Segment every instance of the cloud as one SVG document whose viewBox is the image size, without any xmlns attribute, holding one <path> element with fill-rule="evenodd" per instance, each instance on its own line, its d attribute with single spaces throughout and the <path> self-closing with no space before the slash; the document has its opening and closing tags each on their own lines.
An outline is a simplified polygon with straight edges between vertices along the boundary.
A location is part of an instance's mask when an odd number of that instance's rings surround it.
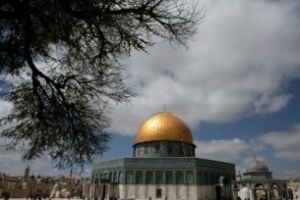
<svg viewBox="0 0 300 200">
<path fill-rule="evenodd" d="M 294 149 L 295 151 L 300 150 L 299 144 L 300 142 L 300 124 L 298 124 L 289 131 L 281 132 L 272 132 L 261 135 L 258 139 L 259 140 L 265 144 L 270 146 L 276 150 L 283 150 L 290 149 Z"/>
<path fill-rule="evenodd" d="M 38 159 L 28 162 L 23 161 L 21 156 L 21 152 L 19 151 L 0 151 L 0 159 L 4 162 L 1 162 L 1 172 L 4 172 L 8 174 L 19 175 L 23 175 L 25 169 L 28 165 L 30 168 L 30 174 L 39 175 L 57 176 L 60 175 L 69 175 L 69 173 L 70 169 L 62 170 L 55 170 L 54 165 L 53 166 L 51 160 L 48 155 L 47 157 L 46 155 Z M 78 175 L 79 173 L 78 174 L 79 169 L 76 169 L 72 171 L 77 174 L 74 175 Z M 84 176 L 88 176 L 87 172 L 86 174 L 85 172 Z"/>
<path fill-rule="evenodd" d="M 11 103 L 6 101 L 0 100 L 0 118 L 7 116 L 10 112 L 12 108 L 13 107 Z"/>
<path fill-rule="evenodd" d="M 270 171 L 273 172 L 273 176 L 277 178 L 285 178 L 293 176 L 295 177 L 299 175 L 299 169 L 297 169 L 297 164 L 290 163 L 289 161 L 295 161 L 299 160 L 299 151 L 280 151 L 274 152 L 274 156 L 276 159 L 274 159 L 266 153 L 271 150 L 266 147 L 264 143 L 257 138 L 250 139 L 248 142 L 239 138 L 231 138 L 233 139 L 222 140 L 200 141 L 198 140 L 193 142 L 197 145 L 196 153 L 196 157 L 207 159 L 227 162 L 235 164 L 235 168 L 243 174 L 245 172 L 249 162 L 253 160 L 254 158 L 262 162 L 266 163 Z M 287 162 L 282 167 L 282 160 L 286 160 Z M 279 165 L 277 158 L 280 163 Z"/>
<path fill-rule="evenodd" d="M 251 138 L 249 142 L 249 144 L 251 147 L 251 151 L 253 156 L 256 156 L 255 153 L 258 152 L 265 150 L 265 145 L 262 143 L 258 141 L 256 140 L 258 139 L 255 139 Z"/>
<path fill-rule="evenodd" d="M 23 175 L 25 169 L 28 165 L 30 168 L 30 174 L 39 175 L 46 175 L 55 176 L 65 174 L 63 175 L 68 175 L 70 169 L 62 170 L 64 169 L 58 170 L 54 170 L 54 164 L 55 164 L 47 153 L 45 153 L 38 158 L 35 159 L 30 161 L 24 161 L 22 158 L 23 153 L 24 155 L 24 150 L 21 146 L 17 146 L 15 150 L 5 150 L 4 146 L 1 145 L 8 144 L 9 142 L 2 138 L 0 138 L 0 160 L 2 160 L 1 165 L 1 172 L 9 173 L 13 172 L 13 174 L 18 175 Z M 78 174 L 78 173 L 81 169 L 73 169 L 73 172 Z"/>
<path fill-rule="evenodd" d="M 235 163 L 239 160 L 249 155 L 249 144 L 242 140 L 237 138 L 233 138 L 235 139 L 227 140 L 223 140 L 201 141 L 195 141 L 196 146 L 197 144 L 196 155 L 197 157 L 209 159 Z"/>
<path fill-rule="evenodd" d="M 273 132 L 267 133 L 260 135 L 257 139 L 262 143 L 274 149 L 274 157 L 280 159 L 290 161 L 296 161 L 300 160 L 300 153 L 299 155 L 300 147 L 299 145 L 300 141 L 300 124 L 296 124 L 292 129 L 288 131 L 278 132 Z"/>
<path fill-rule="evenodd" d="M 300 168 L 297 170 L 288 170 L 286 173 L 286 175 L 290 178 L 299 178 L 300 172 Z"/>
<path fill-rule="evenodd" d="M 154 47 L 149 49 L 149 55 L 137 52 L 124 63 L 128 77 L 127 81 L 137 94 L 130 105 L 118 105 L 112 113 L 113 121 L 111 131 L 126 135 L 134 135 L 142 121 L 151 115 L 162 110 L 164 102 L 166 103 L 168 110 L 183 118 L 192 129 L 196 128 L 202 122 L 226 123 L 235 121 L 249 116 L 270 114 L 281 110 L 286 107 L 293 96 L 287 92 L 286 87 L 290 81 L 300 76 L 300 38 L 299 15 L 296 9 L 300 3 L 295 1 L 261 1 L 231 0 L 226 2 L 217 0 L 218 1 L 205 1 L 206 15 L 203 22 L 199 26 L 198 33 L 189 44 L 189 49 L 175 49 L 167 44 L 160 42 Z"/>
<path fill-rule="evenodd" d="M 295 161 L 300 160 L 300 156 L 299 151 L 277 151 L 279 152 L 275 152 L 274 155 L 277 158 L 279 158 L 283 160 Z"/>
<path fill-rule="evenodd" d="M 125 68 L 126 82 L 133 86 L 133 90 L 137 93 L 137 97 L 132 99 L 131 104 L 111 105 L 116 108 L 111 112 L 113 120 L 112 126 L 109 131 L 124 135 L 135 135 L 142 122 L 155 113 L 163 110 L 163 105 L 166 104 L 167 110 L 177 115 L 185 121 L 192 130 L 198 128 L 201 122 L 228 123 L 236 121 L 249 116 L 272 114 L 285 108 L 293 97 L 286 89 L 289 82 L 300 77 L 300 37 L 299 14 L 297 9 L 300 5 L 300 1 L 238 0 L 216 1 L 207 0 L 202 2 L 205 6 L 206 14 L 203 22 L 199 26 L 198 32 L 189 44 L 189 49 L 175 49 L 167 44 L 160 41 L 153 47 L 149 49 L 149 55 L 135 51 L 131 58 L 123 62 Z M 293 148 L 300 150 L 295 144 L 300 142 L 298 137 L 300 129 L 296 128 L 285 132 L 273 132 L 257 138 L 247 141 L 236 138 L 225 140 L 203 141 L 195 141 L 197 148 L 197 156 L 205 158 L 235 163 L 239 166 L 244 166 L 251 157 L 250 151 L 260 152 L 269 147 L 275 148 L 274 157 L 288 159 L 298 158 Z M 2 101 L 1 113 L 7 113 L 9 104 Z M 37 171 L 47 166 L 49 162 L 39 165 Z"/>
<path fill-rule="evenodd" d="M 255 158 L 260 161 L 264 162 L 268 164 L 269 162 L 265 157 L 261 155 L 265 149 L 263 145 L 253 139 L 246 141 L 239 138 L 233 138 L 226 140 L 196 141 L 193 142 L 197 145 L 196 152 L 196 157 L 198 157 L 212 160 L 216 160 L 235 164 L 236 169 L 242 173 L 244 173 L 249 162 Z M 254 151 L 259 152 L 258 156 L 253 154 Z"/>
</svg>

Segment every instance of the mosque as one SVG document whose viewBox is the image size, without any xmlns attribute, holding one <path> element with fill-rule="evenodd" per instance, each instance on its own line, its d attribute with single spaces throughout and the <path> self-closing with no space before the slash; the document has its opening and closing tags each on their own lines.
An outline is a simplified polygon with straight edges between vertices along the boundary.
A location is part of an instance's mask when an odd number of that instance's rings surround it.
<svg viewBox="0 0 300 200">
<path fill-rule="evenodd" d="M 137 131 L 135 143 L 133 145 L 133 157 L 117 159 L 98 163 L 93 165 L 91 177 L 91 187 L 87 196 L 90 198 L 101 199 L 133 199 L 142 200 L 157 199 L 196 200 L 203 199 L 207 200 L 212 199 L 233 199 L 233 195 L 231 187 L 231 183 L 235 181 L 235 164 L 194 157 L 196 146 L 193 142 L 193 137 L 189 128 L 181 118 L 165 110 L 153 115 L 144 121 Z"/>
<path fill-rule="evenodd" d="M 287 184 L 287 180 L 274 179 L 272 176 L 272 173 L 264 162 L 255 158 L 250 161 L 247 165 L 245 172 L 243 175 L 239 172 L 237 172 L 236 183 L 233 187 L 233 191 L 235 191 L 237 196 L 239 196 L 243 200 L 265 200 L 288 199 L 298 199 L 298 196 L 293 194 L 293 192 Z"/>
</svg>

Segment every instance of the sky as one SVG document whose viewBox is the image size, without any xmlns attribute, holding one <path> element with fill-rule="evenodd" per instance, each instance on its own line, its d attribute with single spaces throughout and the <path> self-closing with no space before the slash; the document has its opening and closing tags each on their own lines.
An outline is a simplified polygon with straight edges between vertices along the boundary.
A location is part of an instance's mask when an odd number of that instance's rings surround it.
<svg viewBox="0 0 300 200">
<path fill-rule="evenodd" d="M 289 178 L 300 177 L 300 68 L 300 0 L 200 0 L 197 7 L 202 10 L 205 17 L 199 25 L 197 33 L 188 43 L 188 48 L 172 46 L 166 42 L 158 40 L 156 45 L 148 49 L 148 54 L 141 52 L 134 52 L 130 58 L 122 62 L 127 83 L 137 95 L 129 104 L 112 104 L 111 117 L 113 121 L 110 128 L 106 130 L 114 136 L 109 145 L 111 149 L 96 160 L 98 162 L 124 157 L 132 157 L 135 136 L 140 125 L 149 117 L 158 112 L 162 111 L 165 104 L 168 111 L 180 117 L 190 127 L 196 146 L 196 157 L 234 163 L 237 170 L 244 172 L 248 162 L 255 157 L 259 160 L 265 162 L 273 173 L 273 178 Z M 60 175 L 68 172 L 54 170 L 48 157 L 29 163 L 25 163 L 20 160 L 20 152 L 0 152 L 0 166 L 1 172 L 22 175 L 26 166 L 30 165 L 31 173 L 38 174 Z M 9 112 L 10 106 L 8 102 L 0 101 L 0 114 L 3 115 Z M 86 166 L 85 176 L 90 176 L 91 166 Z"/>
</svg>

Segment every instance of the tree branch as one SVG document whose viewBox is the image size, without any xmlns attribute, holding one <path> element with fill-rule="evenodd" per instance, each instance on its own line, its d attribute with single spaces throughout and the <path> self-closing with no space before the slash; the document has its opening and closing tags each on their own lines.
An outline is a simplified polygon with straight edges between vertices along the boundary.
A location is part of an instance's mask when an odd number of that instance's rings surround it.
<svg viewBox="0 0 300 200">
<path fill-rule="evenodd" d="M 1 0 L 0 5 L 0 19 L 22 19 L 23 15 L 22 3 L 18 0 Z M 14 11 L 7 11 L 8 9 L 9 8 L 13 8 Z M 7 8 L 5 8 L 6 6 Z"/>
</svg>

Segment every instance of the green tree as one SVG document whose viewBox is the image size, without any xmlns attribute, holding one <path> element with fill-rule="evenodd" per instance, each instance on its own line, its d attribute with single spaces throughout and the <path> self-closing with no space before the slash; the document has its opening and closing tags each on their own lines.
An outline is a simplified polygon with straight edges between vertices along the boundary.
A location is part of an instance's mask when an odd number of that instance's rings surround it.
<svg viewBox="0 0 300 200">
<path fill-rule="evenodd" d="M 22 148 L 24 152 L 22 159 L 27 160 L 32 160 L 48 154 L 58 168 L 78 166 L 82 167 L 87 163 L 91 163 L 96 156 L 108 150 L 107 143 L 111 136 L 104 131 L 110 125 L 108 101 L 119 103 L 129 102 L 134 95 L 129 86 L 124 84 L 121 67 L 119 61 L 130 56 L 133 50 L 146 52 L 146 48 L 154 44 L 152 38 L 157 36 L 177 45 L 186 45 L 188 39 L 196 33 L 196 26 L 203 16 L 196 9 L 196 5 L 183 0 L 16 0 L 0 0 L 0 69 L 9 90 L 3 92 L 2 97 L 13 104 L 13 108 L 10 114 L 0 120 L 1 136 L 9 141 L 4 145 L 6 149 Z"/>
</svg>

